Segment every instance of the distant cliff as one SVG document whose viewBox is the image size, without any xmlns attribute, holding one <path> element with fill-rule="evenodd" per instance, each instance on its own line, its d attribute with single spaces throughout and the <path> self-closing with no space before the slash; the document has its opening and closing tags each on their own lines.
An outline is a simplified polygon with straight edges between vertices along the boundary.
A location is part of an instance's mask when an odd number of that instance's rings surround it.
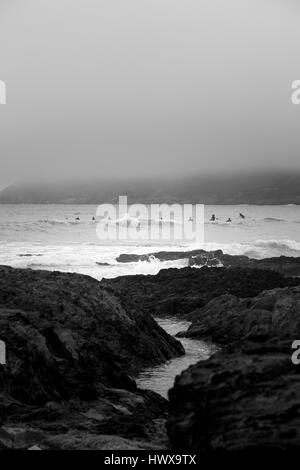
<svg viewBox="0 0 300 470">
<path fill-rule="evenodd" d="M 150 203 L 166 202 L 216 204 L 300 204 L 300 173 L 289 175 L 249 175 L 226 177 L 197 177 L 173 181 L 151 180 L 117 181 L 58 183 L 16 183 L 0 191 L 0 204 L 36 203 L 43 204 L 51 203 L 64 204 L 93 204 L 117 202 L 119 195 L 127 195 L 129 202 Z"/>
</svg>

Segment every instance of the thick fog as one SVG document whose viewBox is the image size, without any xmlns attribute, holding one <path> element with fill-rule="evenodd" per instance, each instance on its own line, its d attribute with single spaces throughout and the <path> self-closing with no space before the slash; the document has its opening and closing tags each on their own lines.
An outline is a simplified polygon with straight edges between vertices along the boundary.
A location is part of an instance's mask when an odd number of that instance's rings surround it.
<svg viewBox="0 0 300 470">
<path fill-rule="evenodd" d="M 300 79 L 299 54 L 300 35 L 298 2 L 289 0 L 72 0 L 0 0 L 0 77 L 7 85 L 7 104 L 0 107 L 0 186 L 16 179 L 46 176 L 54 178 L 109 177 L 168 177 L 202 174 L 284 170 L 293 171 L 299 168 L 300 130 L 300 107 L 291 104 L 291 85 L 293 80 Z"/>
</svg>

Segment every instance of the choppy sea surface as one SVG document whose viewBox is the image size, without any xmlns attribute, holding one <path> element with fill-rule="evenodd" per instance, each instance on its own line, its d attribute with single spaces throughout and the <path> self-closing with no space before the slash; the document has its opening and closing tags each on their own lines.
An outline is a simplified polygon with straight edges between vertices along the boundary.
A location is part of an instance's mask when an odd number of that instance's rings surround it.
<svg viewBox="0 0 300 470">
<path fill-rule="evenodd" d="M 98 279 L 130 274 L 155 274 L 162 268 L 187 266 L 187 260 L 160 262 L 154 258 L 149 262 L 143 262 L 123 264 L 117 262 L 116 257 L 122 253 L 145 253 L 162 250 L 183 250 L 200 248 L 209 249 L 221 249 L 228 254 L 243 254 L 255 258 L 278 256 L 300 256 L 300 206 L 257 206 L 251 205 L 229 206 L 205 206 L 205 242 L 200 245 L 153 243 L 146 244 L 107 242 L 100 241 L 96 234 L 97 220 L 95 221 L 97 207 L 93 205 L 0 205 L 0 264 L 37 269 L 58 270 L 88 274 Z M 212 213 L 217 217 L 215 222 L 210 221 Z M 244 215 L 245 219 L 240 218 L 239 213 Z M 231 223 L 226 222 L 230 216 Z"/>
</svg>

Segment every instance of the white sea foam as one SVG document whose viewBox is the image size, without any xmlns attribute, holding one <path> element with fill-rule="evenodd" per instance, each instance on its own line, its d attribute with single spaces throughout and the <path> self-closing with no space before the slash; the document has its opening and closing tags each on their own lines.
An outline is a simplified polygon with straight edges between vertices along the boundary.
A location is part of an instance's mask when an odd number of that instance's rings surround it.
<svg viewBox="0 0 300 470">
<path fill-rule="evenodd" d="M 159 270 L 172 267 L 181 268 L 188 265 L 188 259 L 161 262 L 154 257 L 147 261 L 135 263 L 117 263 L 116 258 L 122 253 L 131 253 L 142 254 L 160 251 L 184 251 L 192 249 L 220 250 L 233 255 L 245 255 L 258 259 L 275 256 L 300 256 L 300 235 L 299 230 L 300 206 L 244 206 L 242 210 L 247 219 L 243 220 L 239 217 L 240 206 L 220 206 L 206 207 L 205 243 L 201 245 L 184 245 L 144 244 L 128 243 L 121 246 L 117 243 L 101 244 L 97 238 L 95 224 L 92 219 L 96 212 L 96 206 L 69 206 L 65 205 L 11 206 L 0 206 L 0 263 L 23 268 L 59 270 L 88 274 L 97 278 L 112 277 L 129 274 L 156 274 Z M 207 223 L 213 212 L 219 218 L 217 223 Z M 225 223 L 228 217 L 232 218 L 232 223 Z M 80 221 L 76 221 L 76 217 L 80 217 Z"/>
</svg>

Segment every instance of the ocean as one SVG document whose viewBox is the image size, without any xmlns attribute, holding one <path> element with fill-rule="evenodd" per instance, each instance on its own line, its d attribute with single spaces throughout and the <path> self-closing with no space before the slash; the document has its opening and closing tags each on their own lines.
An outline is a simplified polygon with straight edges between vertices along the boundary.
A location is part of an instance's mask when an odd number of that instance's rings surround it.
<svg viewBox="0 0 300 470">
<path fill-rule="evenodd" d="M 205 239 L 203 244 L 184 244 L 176 245 L 160 243 L 132 243 L 102 242 L 97 238 L 96 231 L 97 222 L 93 221 L 97 206 L 93 205 L 0 205 L 0 264 L 24 268 L 56 270 L 83 273 L 99 279 L 131 274 L 155 274 L 162 268 L 175 267 L 179 268 L 187 265 L 187 260 L 161 262 L 154 258 L 150 261 L 124 264 L 116 262 L 116 257 L 122 253 L 146 253 L 164 250 L 183 250 L 202 248 L 209 250 L 222 249 L 225 253 L 246 255 L 257 259 L 281 255 L 299 257 L 300 253 L 300 206 L 291 205 L 283 206 L 257 206 L 253 205 L 227 206 L 205 206 Z M 216 217 L 216 222 L 209 221 L 213 213 Z M 244 214 L 245 220 L 238 216 L 240 212 Z M 230 216 L 232 223 L 225 222 Z"/>
</svg>

